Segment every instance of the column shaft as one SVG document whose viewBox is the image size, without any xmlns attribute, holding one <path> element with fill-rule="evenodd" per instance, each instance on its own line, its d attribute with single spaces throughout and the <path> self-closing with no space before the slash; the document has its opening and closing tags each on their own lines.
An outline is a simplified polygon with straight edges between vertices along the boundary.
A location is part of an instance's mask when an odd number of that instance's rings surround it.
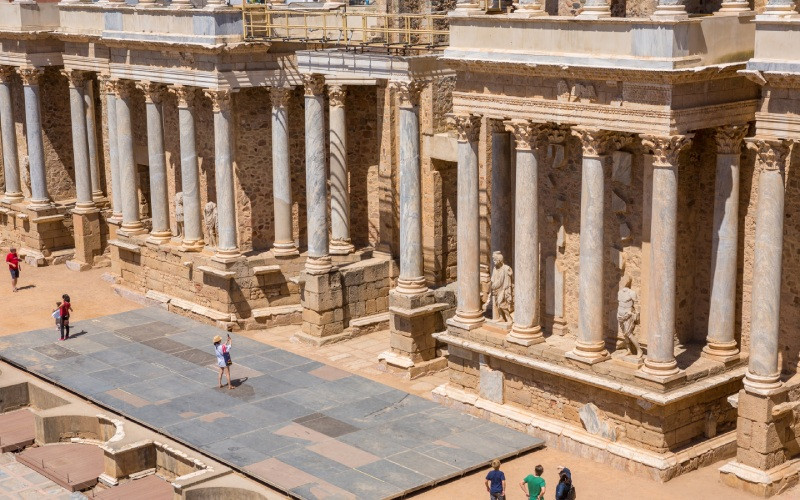
<svg viewBox="0 0 800 500">
<path fill-rule="evenodd" d="M 422 293 L 427 290 L 423 267 L 422 240 L 422 210 L 421 179 L 419 147 L 419 121 L 417 104 L 421 87 L 418 83 L 401 83 L 397 87 L 400 100 L 399 119 L 400 131 L 399 152 L 400 204 L 399 208 L 400 238 L 400 269 L 397 287 L 399 292 L 411 295 Z"/>
<path fill-rule="evenodd" d="M 97 133 L 95 117 L 95 102 L 94 81 L 90 78 L 86 80 L 84 91 L 88 154 L 88 158 L 91 176 L 92 193 L 93 199 L 97 200 L 103 197 L 103 189 L 101 185 L 101 178 L 100 167 L 98 159 L 97 142 Z"/>
<path fill-rule="evenodd" d="M 116 82 L 106 77 L 104 83 L 106 95 L 106 116 L 108 131 L 108 144 L 110 171 L 111 175 L 112 207 L 112 217 L 116 219 L 122 219 L 122 190 L 120 180 L 120 165 L 118 151 L 117 116 L 117 97 L 115 92 Z"/>
<path fill-rule="evenodd" d="M 329 123 L 330 133 L 329 137 L 330 157 L 331 240 L 330 245 L 330 254 L 342 255 L 350 253 L 354 250 L 350 236 L 350 216 L 349 177 L 347 161 L 347 142 L 346 138 L 347 130 L 345 104 L 346 90 L 341 86 L 332 84 L 329 88 Z"/>
<path fill-rule="evenodd" d="M 183 197 L 184 221 L 184 228 L 183 247 L 187 250 L 202 250 L 204 243 L 199 183 L 199 174 L 197 161 L 194 107 L 194 90 L 186 87 L 177 88 L 181 163 L 181 186 Z"/>
<path fill-rule="evenodd" d="M 122 224 L 121 229 L 128 234 L 138 234 L 143 232 L 143 225 L 140 219 L 138 191 L 138 182 L 137 167 L 134 160 L 133 141 L 131 126 L 131 99 L 132 83 L 120 79 L 117 84 L 118 97 L 116 101 L 116 117 L 118 148 L 119 178 L 122 206 Z"/>
<path fill-rule="evenodd" d="M 214 115 L 215 171 L 219 234 L 217 257 L 230 258 L 238 257 L 240 253 L 237 240 L 236 211 L 233 166 L 232 162 L 231 105 L 232 97 L 230 91 L 217 91 L 208 93 L 212 99 Z"/>
<path fill-rule="evenodd" d="M 330 271 L 331 263 L 329 252 L 328 221 L 327 199 L 328 195 L 325 163 L 324 114 L 322 90 L 324 83 L 321 77 L 311 76 L 306 78 L 305 113 L 306 190 L 308 240 L 308 258 L 306 264 L 306 271 L 313 274 L 323 274 Z"/>
<path fill-rule="evenodd" d="M 43 71 L 37 68 L 20 69 L 20 74 L 23 80 L 23 90 L 25 102 L 26 132 L 31 188 L 31 206 L 36 207 L 46 207 L 51 205 L 49 194 L 47 190 L 43 143 L 41 126 L 40 103 L 40 93 L 39 80 L 42 75 Z"/>
<path fill-rule="evenodd" d="M 760 169 L 756 221 L 751 309 L 751 326 L 749 364 L 744 383 L 747 390 L 770 390 L 780 388 L 779 343 L 784 210 L 785 187 L 783 175 L 787 160 L 791 154 L 791 148 L 786 142 L 777 140 L 754 140 L 747 145 L 758 152 L 757 165 Z"/>
<path fill-rule="evenodd" d="M 458 144 L 457 215 L 457 226 L 458 248 L 457 254 L 458 290 L 456 321 L 465 324 L 479 324 L 483 322 L 480 282 L 480 232 L 478 152 L 478 133 L 480 129 L 480 118 L 472 115 L 461 115 L 456 117 L 456 124 L 459 134 Z"/>
<path fill-rule="evenodd" d="M 165 153 L 164 148 L 162 107 L 161 100 L 163 90 L 161 86 L 147 84 L 143 86 L 146 98 L 146 110 L 150 190 L 151 200 L 151 215 L 152 227 L 149 239 L 157 243 L 169 241 L 171 234 L 169 223 L 169 216 Z"/>
<path fill-rule="evenodd" d="M 71 121 L 73 153 L 77 199 L 76 210 L 80 211 L 94 209 L 94 203 L 92 197 L 91 175 L 88 157 L 84 93 L 84 76 L 81 72 L 73 71 L 65 71 L 70 81 L 69 91 L 70 99 Z"/>
<path fill-rule="evenodd" d="M 2 137 L 5 189 L 4 201 L 8 203 L 15 203 L 23 200 L 20 178 L 15 126 L 13 116 L 13 109 L 11 99 L 11 79 L 14 72 L 13 67 L 5 66 L 0 69 L 0 131 Z"/>
<path fill-rule="evenodd" d="M 291 94 L 291 89 L 273 87 L 271 91 L 272 103 L 272 165 L 273 187 L 274 223 L 275 240 L 273 244 L 273 254 L 277 256 L 290 256 L 298 254 L 293 233 L 292 192 L 291 171 L 289 158 L 288 119 L 288 105 Z"/>
</svg>

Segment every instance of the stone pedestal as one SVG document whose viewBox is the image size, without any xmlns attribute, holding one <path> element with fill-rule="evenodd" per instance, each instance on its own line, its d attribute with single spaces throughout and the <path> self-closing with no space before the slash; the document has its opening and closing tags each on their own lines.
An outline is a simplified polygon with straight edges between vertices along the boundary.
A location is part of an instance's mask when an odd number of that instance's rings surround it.
<svg viewBox="0 0 800 500">
<path fill-rule="evenodd" d="M 329 272 L 320 274 L 310 273 L 303 271 L 300 276 L 300 280 L 304 283 L 303 291 L 301 295 L 302 315 L 302 331 L 304 335 L 297 336 L 303 341 L 319 345 L 324 344 L 326 338 L 342 333 L 344 329 L 344 293 L 342 285 L 341 275 L 338 270 L 334 269 Z"/>
<path fill-rule="evenodd" d="M 381 354 L 378 358 L 387 371 L 404 371 L 411 378 L 443 368 L 442 360 L 436 360 L 436 347 L 437 343 L 432 334 L 443 331 L 445 328 L 441 313 L 449 305 L 437 303 L 432 291 L 410 296 L 393 289 L 389 294 L 389 305 L 391 336 L 390 341 L 390 350 Z"/>
<path fill-rule="evenodd" d="M 97 210 L 91 210 L 80 213 L 72 213 L 74 235 L 75 249 L 74 259 L 67 262 L 67 267 L 72 270 L 82 271 L 91 267 L 94 262 L 94 258 L 100 255 L 101 249 L 100 212 Z"/>
</svg>

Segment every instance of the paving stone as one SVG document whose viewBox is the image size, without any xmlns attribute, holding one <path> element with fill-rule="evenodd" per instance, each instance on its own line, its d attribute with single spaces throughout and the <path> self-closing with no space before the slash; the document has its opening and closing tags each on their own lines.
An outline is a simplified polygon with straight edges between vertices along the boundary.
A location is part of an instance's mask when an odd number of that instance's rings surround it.
<svg viewBox="0 0 800 500">
<path fill-rule="evenodd" d="M 315 414 L 314 418 L 302 417 L 294 420 L 294 422 L 299 423 L 304 426 L 330 437 L 338 437 L 359 430 L 359 428 L 344 422 L 328 416 L 320 414 Z"/>
<path fill-rule="evenodd" d="M 461 473 L 461 469 L 431 457 L 424 455 L 412 450 L 408 450 L 389 456 L 386 460 L 397 464 L 430 478 L 447 478 Z"/>
<path fill-rule="evenodd" d="M 429 478 L 426 476 L 407 468 L 387 460 L 382 460 L 364 465 L 357 468 L 360 471 L 394 485 L 402 489 L 406 488 L 408 484 L 421 484 L 426 482 Z"/>
<path fill-rule="evenodd" d="M 74 357 L 80 354 L 76 352 L 61 346 L 57 344 L 50 344 L 32 348 L 34 350 L 54 359 L 59 360 L 71 357 Z"/>
<path fill-rule="evenodd" d="M 111 348 L 118 347 L 124 347 L 133 343 L 129 340 L 112 333 L 105 335 L 100 335 L 94 336 L 91 340 L 99 344 L 104 345 Z"/>
</svg>

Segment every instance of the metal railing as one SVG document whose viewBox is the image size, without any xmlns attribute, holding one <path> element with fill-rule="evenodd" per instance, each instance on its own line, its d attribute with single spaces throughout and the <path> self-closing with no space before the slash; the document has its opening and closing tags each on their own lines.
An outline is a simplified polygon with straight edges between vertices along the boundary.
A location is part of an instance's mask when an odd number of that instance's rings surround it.
<svg viewBox="0 0 800 500">
<path fill-rule="evenodd" d="M 275 8 L 267 4 L 242 2 L 244 38 L 248 40 L 260 40 L 294 42 L 352 47 L 376 47 L 406 51 L 432 51 L 444 49 L 449 43 L 449 26 L 446 13 L 416 14 L 394 14 L 359 12 L 340 10 L 308 10 Z"/>
</svg>

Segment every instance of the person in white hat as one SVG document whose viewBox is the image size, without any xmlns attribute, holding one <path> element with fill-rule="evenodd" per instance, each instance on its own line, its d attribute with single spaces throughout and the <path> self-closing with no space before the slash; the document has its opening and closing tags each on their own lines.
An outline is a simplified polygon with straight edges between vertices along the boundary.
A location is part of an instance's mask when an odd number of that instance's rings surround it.
<svg viewBox="0 0 800 500">
<path fill-rule="evenodd" d="M 222 344 L 222 338 L 218 335 L 213 338 L 213 342 L 218 365 L 220 370 L 218 380 L 219 388 L 222 388 L 222 379 L 223 373 L 225 373 L 229 390 L 234 388 L 231 383 L 230 366 L 232 362 L 230 357 L 230 353 L 232 342 L 230 335 L 228 334 L 226 343 Z"/>
</svg>

